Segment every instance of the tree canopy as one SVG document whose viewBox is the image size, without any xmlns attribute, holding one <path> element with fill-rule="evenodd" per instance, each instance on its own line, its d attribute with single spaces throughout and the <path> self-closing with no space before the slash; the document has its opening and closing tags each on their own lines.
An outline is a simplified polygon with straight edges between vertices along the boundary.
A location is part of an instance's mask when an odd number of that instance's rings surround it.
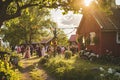
<svg viewBox="0 0 120 80">
<path fill-rule="evenodd" d="M 41 9 L 38 9 L 37 5 L 36 7 L 33 8 L 33 7 L 25 9 L 22 11 L 22 15 L 18 18 L 7 21 L 6 21 L 4 25 L 7 27 L 4 27 L 0 30 L 3 32 L 4 36 L 4 40 L 9 42 L 11 46 L 12 45 L 17 45 L 23 43 L 31 44 L 33 42 L 40 42 L 40 40 L 44 35 L 44 37 L 47 36 L 48 33 L 46 29 L 50 29 L 52 23 L 52 26 L 56 26 L 55 23 L 56 22 L 54 22 L 49 18 L 51 18 L 50 15 L 49 10 L 45 8 Z"/>
<path fill-rule="evenodd" d="M 66 12 L 70 10 L 74 10 L 75 12 L 80 10 L 80 9 L 84 7 L 83 1 L 85 0 L 0 0 L 0 26 L 2 25 L 4 21 L 8 20 L 21 16 L 21 11 L 29 7 L 35 6 L 39 6 L 39 9 L 46 8 L 58 8 L 62 9 Z M 111 5 L 111 3 L 114 3 L 112 2 L 116 0 L 93 0 L 98 2 L 96 3 L 101 6 L 105 6 L 103 7 L 105 8 Z"/>
</svg>

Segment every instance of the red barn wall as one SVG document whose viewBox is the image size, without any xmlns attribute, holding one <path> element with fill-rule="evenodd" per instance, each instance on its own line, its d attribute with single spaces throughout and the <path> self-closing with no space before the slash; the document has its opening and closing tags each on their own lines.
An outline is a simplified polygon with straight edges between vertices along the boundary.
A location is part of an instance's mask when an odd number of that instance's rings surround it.
<svg viewBox="0 0 120 80">
<path fill-rule="evenodd" d="M 96 32 L 96 34 L 99 39 L 98 44 L 96 45 L 87 45 L 88 50 L 94 50 L 92 51 L 99 54 L 103 54 L 107 51 L 106 50 L 112 51 L 113 54 L 119 56 L 120 56 L 120 44 L 117 44 L 116 41 L 116 33 L 114 32 L 102 32 L 101 28 L 100 27 L 96 21 L 94 17 L 93 19 L 93 16 L 89 14 L 85 14 L 82 19 L 81 24 L 80 22 L 80 26 L 77 31 L 77 34 L 81 35 L 88 36 L 90 32 Z"/>
<path fill-rule="evenodd" d="M 120 55 L 120 45 L 116 43 L 116 32 L 102 32 L 102 37 L 101 35 L 102 40 L 101 38 L 102 47 L 101 45 L 102 52 L 100 53 L 104 53 L 102 54 L 106 53 L 106 50 L 110 51 L 114 54 L 112 55 Z"/>
<path fill-rule="evenodd" d="M 84 15 L 80 26 L 80 27 L 78 31 L 78 34 L 81 35 L 88 36 L 90 32 L 95 32 L 98 38 L 100 39 L 101 33 L 100 35 L 100 30 L 101 30 L 99 25 L 97 23 L 93 17 L 94 16 L 88 15 L 85 16 Z M 100 46 L 100 40 L 99 43 L 95 45 L 88 45 L 86 46 L 88 50 L 93 50 L 93 52 L 98 53 L 102 52 L 101 51 Z"/>
</svg>

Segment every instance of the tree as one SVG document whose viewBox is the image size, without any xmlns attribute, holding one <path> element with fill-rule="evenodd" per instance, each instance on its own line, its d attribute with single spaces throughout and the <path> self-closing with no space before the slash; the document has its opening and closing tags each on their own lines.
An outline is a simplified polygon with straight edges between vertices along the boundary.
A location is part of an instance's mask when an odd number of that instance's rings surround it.
<svg viewBox="0 0 120 80">
<path fill-rule="evenodd" d="M 57 43 L 58 45 L 67 46 L 68 44 L 68 40 L 67 36 L 64 32 L 63 30 L 59 29 L 56 31 L 58 32 L 57 37 Z"/>
<path fill-rule="evenodd" d="M 10 42 L 10 45 L 15 45 L 23 43 L 27 43 L 30 44 L 35 41 L 36 42 L 40 41 L 41 37 L 43 36 L 47 36 L 47 30 L 45 30 L 51 26 L 49 25 L 54 23 L 54 22 L 50 20 L 50 15 L 49 10 L 44 8 L 42 9 L 38 9 L 38 7 L 34 7 L 29 8 L 28 10 L 28 8 L 22 11 L 22 13 L 21 17 L 17 18 L 16 19 L 7 21 L 6 24 L 7 29 L 1 29 L 4 30 L 3 33 L 4 35 L 5 33 L 4 40 L 8 40 L 6 41 Z"/>
<path fill-rule="evenodd" d="M 84 7 L 83 2 L 83 0 L 0 0 L 0 27 L 3 23 L 3 22 L 8 20 L 13 19 L 17 17 L 21 16 L 21 14 L 22 10 L 23 10 L 30 7 L 35 6 L 39 6 L 39 9 L 46 8 L 60 8 L 64 10 L 66 12 L 70 10 L 74 10 L 76 12 L 80 10 Z M 116 0 L 93 0 L 95 1 L 93 2 L 97 1 L 98 4 L 96 5 L 105 6 L 104 8 L 108 7 L 109 5 L 110 7 L 111 3 L 114 3 L 112 2 Z M 108 6 L 106 6 L 107 4 Z"/>
<path fill-rule="evenodd" d="M 22 10 L 23 10 L 29 7 L 35 6 L 39 6 L 39 9 L 46 8 L 56 8 L 62 4 L 58 4 L 62 2 L 62 0 L 0 0 L 0 27 L 2 25 L 4 21 L 16 18 L 17 17 L 21 16 L 21 14 Z"/>
</svg>

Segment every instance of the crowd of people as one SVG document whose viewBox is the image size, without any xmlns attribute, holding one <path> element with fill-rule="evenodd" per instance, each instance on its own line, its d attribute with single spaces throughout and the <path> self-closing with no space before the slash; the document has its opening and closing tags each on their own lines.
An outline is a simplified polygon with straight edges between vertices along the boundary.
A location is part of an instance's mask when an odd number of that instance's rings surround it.
<svg viewBox="0 0 120 80">
<path fill-rule="evenodd" d="M 71 50 L 74 55 L 77 51 L 78 51 L 76 47 L 68 46 L 69 47 L 61 46 L 55 46 L 47 45 L 49 46 L 44 46 L 40 44 L 36 45 L 32 46 L 34 45 L 20 45 L 13 47 L 12 46 L 12 51 L 15 51 L 19 54 L 23 54 L 21 55 L 25 58 L 29 58 L 34 55 L 39 56 L 37 57 L 41 57 L 47 55 L 53 56 L 55 54 L 59 54 L 57 55 L 61 54 L 65 54 L 63 53 L 67 50 Z"/>
</svg>

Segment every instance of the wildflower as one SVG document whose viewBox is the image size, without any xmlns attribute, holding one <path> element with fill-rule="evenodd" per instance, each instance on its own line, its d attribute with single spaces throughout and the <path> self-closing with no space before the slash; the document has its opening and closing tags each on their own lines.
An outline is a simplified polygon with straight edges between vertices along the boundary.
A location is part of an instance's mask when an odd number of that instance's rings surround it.
<svg viewBox="0 0 120 80">
<path fill-rule="evenodd" d="M 104 74 L 100 74 L 101 77 L 104 77 Z"/>
<path fill-rule="evenodd" d="M 102 67 L 98 68 L 101 70 L 99 71 L 104 71 L 104 68 Z"/>
<path fill-rule="evenodd" d="M 84 55 L 88 56 L 90 53 L 91 52 L 88 52 L 84 53 Z"/>
<path fill-rule="evenodd" d="M 91 56 L 96 56 L 96 54 L 95 53 L 91 53 Z"/>
<path fill-rule="evenodd" d="M 96 57 L 99 58 L 99 55 L 97 53 Z"/>
<path fill-rule="evenodd" d="M 91 57 L 96 57 L 98 56 L 94 53 L 92 53 L 88 56 Z"/>
<path fill-rule="evenodd" d="M 112 74 L 113 72 L 112 68 L 108 68 L 108 73 Z"/>
<path fill-rule="evenodd" d="M 120 73 L 118 72 L 117 72 L 113 75 L 118 76 L 119 76 L 120 79 Z"/>
</svg>

